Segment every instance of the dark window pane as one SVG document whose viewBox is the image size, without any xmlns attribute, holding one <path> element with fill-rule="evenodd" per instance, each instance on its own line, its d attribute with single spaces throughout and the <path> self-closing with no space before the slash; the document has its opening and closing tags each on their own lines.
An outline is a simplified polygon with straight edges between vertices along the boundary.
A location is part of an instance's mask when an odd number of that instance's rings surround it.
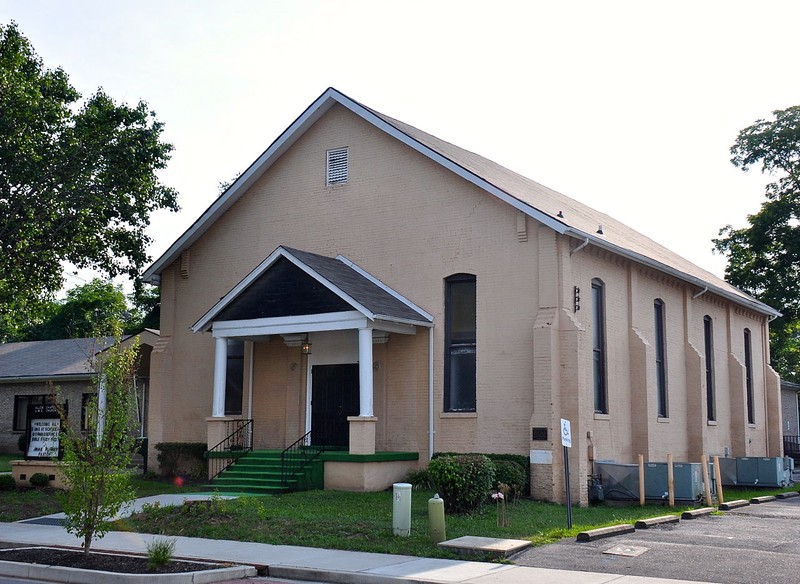
<svg viewBox="0 0 800 584">
<path fill-rule="evenodd" d="M 744 336 L 745 363 L 746 385 L 746 393 L 747 419 L 749 424 L 755 424 L 753 385 L 752 356 L 751 339 L 751 333 L 749 329 L 744 329 Z"/>
<path fill-rule="evenodd" d="M 470 347 L 452 347 L 450 351 L 450 366 L 449 411 L 474 411 L 476 407 L 476 355 L 475 346 Z"/>
<path fill-rule="evenodd" d="M 228 339 L 227 344 L 226 392 L 225 395 L 225 415 L 242 415 L 244 367 L 244 341 Z"/>
<path fill-rule="evenodd" d="M 468 274 L 461 274 L 445 279 L 445 363 L 444 380 L 445 384 L 444 401 L 444 411 L 475 411 L 476 403 L 476 277 Z"/>
<path fill-rule="evenodd" d="M 665 356 L 665 323 L 664 304 L 660 299 L 654 302 L 655 335 L 656 371 L 658 416 L 663 417 L 668 417 L 667 396 L 667 376 Z"/>
<path fill-rule="evenodd" d="M 714 360 L 713 335 L 713 323 L 710 316 L 704 316 L 704 323 L 705 358 L 706 372 L 706 381 L 707 419 L 710 421 L 716 421 L 715 400 Z"/>
<path fill-rule="evenodd" d="M 593 280 L 592 285 L 592 328 L 593 356 L 594 364 L 593 368 L 594 388 L 594 404 L 596 413 L 608 413 L 606 378 L 605 333 L 604 287 L 601 281 Z"/>
<path fill-rule="evenodd" d="M 474 341 L 476 334 L 476 290 L 475 281 L 470 282 L 452 282 L 450 285 L 450 332 L 451 338 L 454 342 L 461 341 Z"/>
</svg>

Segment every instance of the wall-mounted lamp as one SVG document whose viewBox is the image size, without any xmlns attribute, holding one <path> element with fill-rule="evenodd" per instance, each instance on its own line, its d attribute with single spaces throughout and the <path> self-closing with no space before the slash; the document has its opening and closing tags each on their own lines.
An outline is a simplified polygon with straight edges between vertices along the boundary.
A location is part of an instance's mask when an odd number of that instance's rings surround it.
<svg viewBox="0 0 800 584">
<path fill-rule="evenodd" d="M 311 354 L 311 350 L 312 344 L 308 340 L 304 340 L 301 345 L 301 354 L 305 355 L 309 355 Z"/>
</svg>

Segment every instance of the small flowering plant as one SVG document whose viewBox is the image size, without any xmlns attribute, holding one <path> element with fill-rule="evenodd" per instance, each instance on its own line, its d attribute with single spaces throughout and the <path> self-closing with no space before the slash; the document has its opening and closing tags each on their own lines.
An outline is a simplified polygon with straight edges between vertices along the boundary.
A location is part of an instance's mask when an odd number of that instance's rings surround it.
<svg viewBox="0 0 800 584">
<path fill-rule="evenodd" d="M 506 503 L 511 488 L 507 485 L 501 482 L 499 482 L 497 491 L 493 491 L 491 495 L 492 500 L 496 503 L 497 509 L 497 523 L 498 527 L 509 527 L 509 520 L 508 511 Z"/>
</svg>

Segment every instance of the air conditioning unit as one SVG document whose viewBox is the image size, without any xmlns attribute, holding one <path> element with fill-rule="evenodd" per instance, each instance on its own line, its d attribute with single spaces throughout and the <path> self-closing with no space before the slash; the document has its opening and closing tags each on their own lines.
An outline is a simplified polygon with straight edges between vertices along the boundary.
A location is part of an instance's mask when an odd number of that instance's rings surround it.
<svg viewBox="0 0 800 584">
<path fill-rule="evenodd" d="M 674 499 L 680 501 L 695 501 L 701 499 L 704 494 L 704 483 L 702 479 L 702 467 L 700 463 L 692 463 L 678 462 L 673 464 Z M 645 493 L 647 499 L 666 499 L 668 495 L 668 465 L 664 462 L 650 462 L 645 464 Z"/>
<path fill-rule="evenodd" d="M 791 482 L 791 471 L 785 458 L 772 458 L 764 457 L 757 459 L 758 472 L 759 476 L 759 486 L 770 487 L 781 487 L 788 486 Z"/>
<path fill-rule="evenodd" d="M 639 476 L 638 465 L 634 464 L 623 464 L 611 462 L 602 462 L 596 461 L 594 467 L 596 472 L 600 477 L 605 498 L 611 500 L 639 500 Z"/>
<path fill-rule="evenodd" d="M 741 457 L 737 458 L 719 458 L 722 486 L 747 486 L 770 487 L 783 487 L 792 484 L 792 477 L 793 459 L 786 457 L 779 458 L 775 457 Z"/>
<path fill-rule="evenodd" d="M 737 471 L 737 484 L 743 486 L 754 486 L 759 485 L 760 481 L 759 474 L 759 463 L 757 458 L 749 457 L 736 457 Z"/>
<path fill-rule="evenodd" d="M 720 458 L 718 459 L 720 470 L 720 475 L 722 486 L 735 486 L 738 484 L 737 463 L 737 459 L 733 458 Z"/>
</svg>

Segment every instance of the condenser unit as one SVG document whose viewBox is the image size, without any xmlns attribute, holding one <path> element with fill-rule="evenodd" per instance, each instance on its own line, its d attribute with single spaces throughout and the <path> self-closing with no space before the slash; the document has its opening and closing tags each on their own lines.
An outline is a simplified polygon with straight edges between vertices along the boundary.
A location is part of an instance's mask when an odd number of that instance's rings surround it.
<svg viewBox="0 0 800 584">
<path fill-rule="evenodd" d="M 595 471 L 600 477 L 604 495 L 605 498 L 611 500 L 639 500 L 639 472 L 638 465 L 634 464 L 623 464 L 611 462 L 602 462 L 596 461 L 594 465 Z"/>
<path fill-rule="evenodd" d="M 760 481 L 759 474 L 759 464 L 757 458 L 749 457 L 736 457 L 737 471 L 737 484 L 741 486 L 754 486 L 759 485 Z"/>
<path fill-rule="evenodd" d="M 781 487 L 788 486 L 791 482 L 791 470 L 786 458 L 764 457 L 757 459 L 758 475 L 759 481 L 757 485 L 767 487 Z"/>
<path fill-rule="evenodd" d="M 738 484 L 737 459 L 733 458 L 718 458 L 721 482 L 723 486 L 735 486 Z"/>
<path fill-rule="evenodd" d="M 693 463 L 679 462 L 673 464 L 674 499 L 680 501 L 695 501 L 702 498 L 704 494 L 704 483 L 702 479 L 702 467 L 700 463 Z M 645 495 L 647 499 L 668 499 L 668 465 L 664 462 L 649 462 L 644 465 L 645 483 Z"/>
</svg>

